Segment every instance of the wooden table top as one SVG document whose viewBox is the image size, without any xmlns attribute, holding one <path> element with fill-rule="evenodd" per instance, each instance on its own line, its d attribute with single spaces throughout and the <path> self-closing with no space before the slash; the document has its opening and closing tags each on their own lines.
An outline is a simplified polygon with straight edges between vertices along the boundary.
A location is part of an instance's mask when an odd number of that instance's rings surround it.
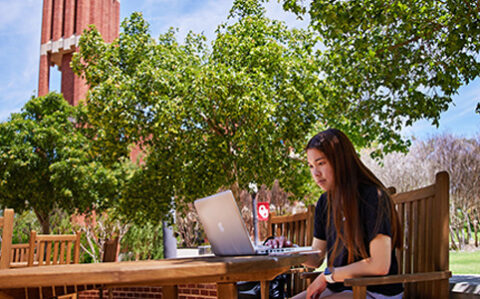
<svg viewBox="0 0 480 299">
<path fill-rule="evenodd" d="M 316 250 L 286 255 L 267 256 L 205 257 L 125 262 L 86 264 L 57 265 L 0 270 L 0 289 L 7 289 L 25 287 L 35 287 L 92 284 L 111 286 L 151 284 L 152 285 L 170 285 L 200 282 L 232 282 L 244 280 L 268 280 L 288 269 L 293 265 L 303 264 L 309 255 L 317 254 Z"/>
</svg>

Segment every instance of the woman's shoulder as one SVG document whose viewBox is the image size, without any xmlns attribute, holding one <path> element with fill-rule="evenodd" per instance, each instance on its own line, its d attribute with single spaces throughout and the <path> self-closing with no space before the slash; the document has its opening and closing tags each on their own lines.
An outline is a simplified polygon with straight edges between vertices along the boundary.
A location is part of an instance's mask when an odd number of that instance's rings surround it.
<svg viewBox="0 0 480 299">
<path fill-rule="evenodd" d="M 360 198 L 364 201 L 374 204 L 376 204 L 377 203 L 379 198 L 382 197 L 384 191 L 379 187 L 373 184 L 360 184 L 359 187 Z"/>
<path fill-rule="evenodd" d="M 366 194 L 375 193 L 379 190 L 378 186 L 377 186 L 373 184 L 367 183 L 360 183 L 358 187 L 360 193 L 362 194 Z"/>
<path fill-rule="evenodd" d="M 325 206 L 326 208 L 327 202 L 327 192 L 325 192 L 321 194 L 316 204 L 317 209 L 318 208 L 322 208 L 322 210 Z"/>
</svg>

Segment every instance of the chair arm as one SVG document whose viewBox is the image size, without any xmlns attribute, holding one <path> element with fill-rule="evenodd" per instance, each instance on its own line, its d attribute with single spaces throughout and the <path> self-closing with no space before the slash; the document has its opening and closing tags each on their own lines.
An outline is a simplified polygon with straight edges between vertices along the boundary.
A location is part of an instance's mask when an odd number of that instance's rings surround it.
<svg viewBox="0 0 480 299">
<path fill-rule="evenodd" d="M 309 273 L 309 272 L 314 270 L 313 268 L 309 268 L 302 266 L 295 266 L 283 273 L 286 274 L 298 274 L 302 275 L 304 273 Z M 302 276 L 301 278 L 303 279 Z"/>
<path fill-rule="evenodd" d="M 300 274 L 300 277 L 303 279 L 309 279 L 313 280 L 314 279 L 323 272 L 304 272 Z"/>
<path fill-rule="evenodd" d="M 452 275 L 451 271 L 438 271 L 436 272 L 415 273 L 409 274 L 392 275 L 384 276 L 361 277 L 357 278 L 345 279 L 344 284 L 346 286 L 358 286 L 379 285 L 397 283 L 402 283 L 424 281 L 438 280 L 450 278 Z M 305 272 L 300 274 L 301 279 L 314 279 L 323 272 Z"/>
<path fill-rule="evenodd" d="M 344 286 L 360 286 L 379 285 L 396 283 L 400 283 L 417 282 L 437 280 L 446 279 L 450 278 L 452 275 L 451 271 L 437 271 L 435 272 L 429 272 L 419 273 L 405 274 L 393 275 L 381 276 L 363 277 L 347 279 L 344 280 Z"/>
<path fill-rule="evenodd" d="M 347 286 L 364 286 L 384 284 L 424 281 L 437 280 L 444 279 L 452 277 L 452 272 L 448 271 L 439 271 L 435 272 L 428 272 L 420 273 L 402 274 L 394 275 L 376 276 L 362 277 L 345 279 L 343 283 Z M 314 279 L 323 272 L 304 272 L 300 274 L 300 278 L 307 279 Z"/>
</svg>

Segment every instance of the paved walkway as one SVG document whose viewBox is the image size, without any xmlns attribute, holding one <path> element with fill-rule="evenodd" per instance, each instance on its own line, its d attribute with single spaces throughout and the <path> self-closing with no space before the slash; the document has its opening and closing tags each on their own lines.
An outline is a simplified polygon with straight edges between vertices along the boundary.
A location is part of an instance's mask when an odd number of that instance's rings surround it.
<svg viewBox="0 0 480 299">
<path fill-rule="evenodd" d="M 480 298 L 480 275 L 453 275 L 450 279 L 450 289 L 451 293 L 466 294 L 461 298 Z M 460 298 L 459 296 L 454 298 Z"/>
</svg>

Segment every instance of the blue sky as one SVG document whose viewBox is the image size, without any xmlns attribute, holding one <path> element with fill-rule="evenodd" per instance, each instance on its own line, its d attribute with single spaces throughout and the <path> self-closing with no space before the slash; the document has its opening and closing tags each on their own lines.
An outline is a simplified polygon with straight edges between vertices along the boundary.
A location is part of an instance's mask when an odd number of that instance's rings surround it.
<svg viewBox="0 0 480 299">
<path fill-rule="evenodd" d="M 38 73 L 42 4 L 42 0 L 0 0 L 0 122 L 6 121 L 11 113 L 20 111 L 21 107 L 35 94 L 38 87 Z M 135 11 L 141 11 L 149 23 L 153 36 L 157 36 L 172 27 L 179 28 L 178 38 L 182 39 L 189 30 L 199 33 L 203 32 L 207 37 L 209 42 L 213 39 L 216 26 L 225 20 L 234 0 L 121 0 L 121 21 Z M 427 137 L 434 134 L 446 132 L 467 137 L 471 137 L 480 134 L 480 115 L 474 113 L 476 105 L 480 100 L 480 79 L 476 79 L 467 86 L 463 86 L 454 98 L 454 103 L 447 112 L 443 113 L 440 120 L 440 128 L 436 128 L 427 121 L 423 120 L 415 123 L 413 127 L 406 128 L 401 132 L 406 136 Z M 301 22 L 297 21 L 293 15 L 284 12 L 276 1 L 272 0 L 268 5 L 268 16 L 286 21 L 291 26 L 302 26 Z M 60 82 L 59 73 L 52 68 L 50 90 L 59 90 Z"/>
</svg>

